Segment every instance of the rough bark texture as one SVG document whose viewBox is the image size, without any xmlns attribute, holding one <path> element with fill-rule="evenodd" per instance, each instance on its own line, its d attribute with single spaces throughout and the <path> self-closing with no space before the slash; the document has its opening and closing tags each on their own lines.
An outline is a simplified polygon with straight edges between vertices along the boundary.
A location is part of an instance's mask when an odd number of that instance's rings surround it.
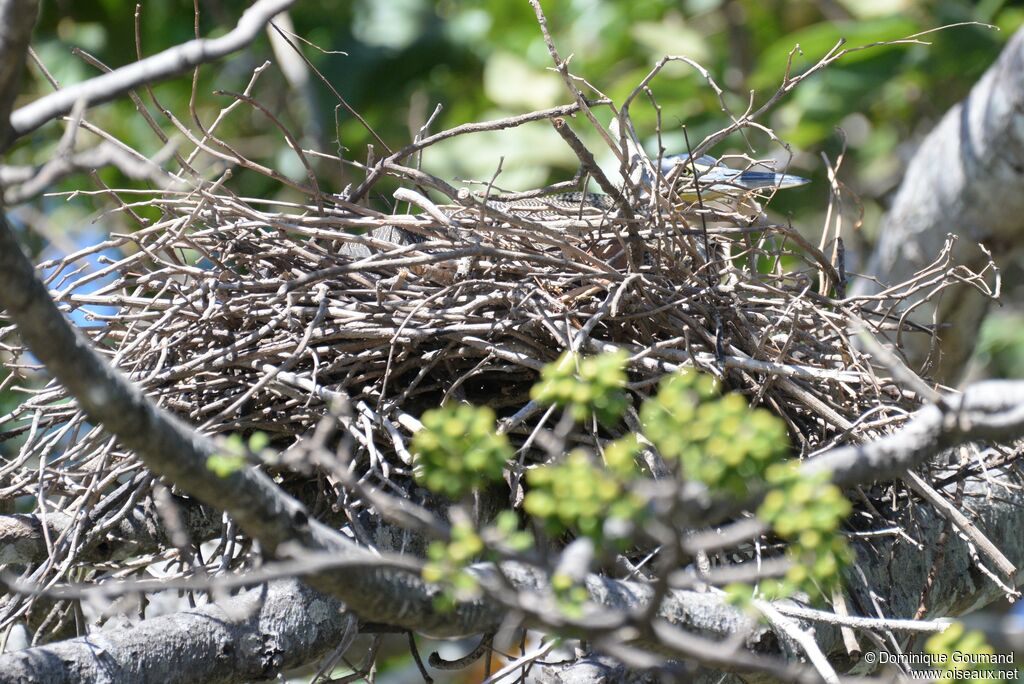
<svg viewBox="0 0 1024 684">
<path fill-rule="evenodd" d="M 660 684 L 666 681 L 673 681 L 650 670 L 633 670 L 611 658 L 591 655 L 571 662 L 543 665 L 535 668 L 531 672 L 537 684 Z M 676 676 L 676 681 L 683 681 L 695 684 L 750 684 L 751 679 L 746 679 L 734 674 L 711 671 L 696 665 L 681 663 L 673 671 Z"/>
<path fill-rule="evenodd" d="M 876 615 L 875 601 L 882 598 L 886 618 L 912 618 L 920 605 L 931 575 L 934 583 L 927 591 L 927 618 L 963 615 L 1004 596 L 1002 590 L 978 568 L 984 564 L 995 577 L 999 575 L 988 560 L 977 557 L 977 553 L 938 512 L 928 506 L 917 505 L 898 519 L 910 538 L 921 544 L 920 548 L 901 537 L 881 537 L 856 545 L 858 567 L 866 581 L 851 576 L 847 587 L 855 602 L 850 611 L 860 615 Z M 1018 531 L 1024 527 L 1024 496 L 1019 489 L 1007 489 L 999 483 L 1015 483 L 1021 478 L 1013 466 L 968 479 L 960 498 L 955 493 L 956 484 L 943 491 L 957 506 L 1018 569 L 1015 577 L 1000 577 L 1001 581 L 1013 587 L 1019 582 L 1024 559 L 1024 538 Z M 945 544 L 937 543 L 943 531 L 949 529 L 949 535 Z M 880 588 L 888 589 L 882 594 L 877 593 Z"/>
<path fill-rule="evenodd" d="M 591 656 L 571 662 L 540 666 L 535 671 L 536 680 L 545 684 L 610 684 L 614 682 L 622 684 L 657 684 L 660 677 L 649 671 L 635 671 L 610 658 Z"/>
<path fill-rule="evenodd" d="M 998 263 L 1005 263 L 1008 253 L 1018 249 L 1024 237 L 1024 47 L 1024 31 L 1019 31 L 1008 43 L 999 59 L 986 73 L 964 101 L 953 107 L 922 143 L 909 166 L 903 183 L 881 227 L 879 241 L 866 272 L 884 283 L 901 283 L 936 257 L 949 232 L 960 237 L 955 257 L 972 268 L 982 267 L 988 259 L 976 244 L 982 242 L 992 249 Z M 933 375 L 948 382 L 956 378 L 973 349 L 979 325 L 987 310 L 988 300 L 970 287 L 953 289 L 937 303 L 937 322 L 948 325 L 941 334 L 942 357 Z M 912 363 L 921 364 L 928 354 L 928 340 L 919 335 Z M 918 321 L 930 323 L 930 308 L 916 314 Z"/>
<path fill-rule="evenodd" d="M 94 543 L 82 549 L 77 558 L 86 561 L 119 560 L 165 547 L 170 544 L 168 533 L 148 500 L 145 504 L 137 506 L 115 525 L 108 535 L 97 538 Z M 0 565 L 34 563 L 45 560 L 50 553 L 43 530 L 43 517 L 33 514 L 0 515 Z M 195 505 L 182 506 L 185 528 L 193 541 L 206 541 L 220 530 L 220 519 L 209 510 Z M 65 513 L 54 511 L 45 516 L 46 532 L 51 540 L 58 540 L 73 524 L 73 518 Z"/>
<path fill-rule="evenodd" d="M 271 678 L 286 669 L 303 665 L 335 648 L 349 643 L 357 633 L 356 619 L 336 600 L 317 593 L 294 580 L 270 585 L 270 589 L 256 589 L 225 602 L 147 620 L 131 628 L 97 632 L 85 637 L 0 655 L 0 682 L 5 684 L 102 682 L 106 684 L 238 682 Z"/>
<path fill-rule="evenodd" d="M 34 0 L 10 0 L 0 4 L 0 55 L 5 58 L 0 60 L 0 135 L 0 148 L 5 147 L 12 133 L 9 116 L 19 90 L 18 86 L 24 68 L 28 45 L 38 14 L 38 2 Z"/>
</svg>

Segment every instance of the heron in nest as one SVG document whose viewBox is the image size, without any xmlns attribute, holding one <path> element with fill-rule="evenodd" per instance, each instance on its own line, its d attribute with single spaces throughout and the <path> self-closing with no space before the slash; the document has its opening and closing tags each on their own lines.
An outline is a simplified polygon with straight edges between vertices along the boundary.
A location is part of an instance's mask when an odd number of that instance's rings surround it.
<svg viewBox="0 0 1024 684">
<path fill-rule="evenodd" d="M 753 192 L 772 191 L 806 185 L 810 180 L 792 174 L 746 169 L 741 170 L 730 168 L 714 157 L 707 154 L 691 160 L 690 155 L 685 153 L 663 157 L 660 161 L 660 170 L 666 186 L 673 188 L 677 196 L 689 200 L 704 199 L 741 195 Z M 649 176 L 644 176 L 644 187 L 649 189 L 654 186 Z"/>
<path fill-rule="evenodd" d="M 660 189 L 671 188 L 677 197 L 686 200 L 711 199 L 743 196 L 751 193 L 766 192 L 806 185 L 810 180 L 795 175 L 747 168 L 741 170 L 728 167 L 723 162 L 709 155 L 704 155 L 691 159 L 691 154 L 684 153 L 660 157 Z M 613 139 L 622 140 L 628 164 L 630 179 L 634 188 L 649 193 L 655 188 L 655 162 L 643 151 L 632 125 L 626 121 L 625 132 L 616 116 L 609 125 Z"/>
</svg>

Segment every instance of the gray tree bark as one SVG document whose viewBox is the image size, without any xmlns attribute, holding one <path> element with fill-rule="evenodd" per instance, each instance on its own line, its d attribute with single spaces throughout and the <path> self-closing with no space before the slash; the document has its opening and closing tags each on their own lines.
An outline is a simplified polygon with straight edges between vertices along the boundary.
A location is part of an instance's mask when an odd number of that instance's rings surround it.
<svg viewBox="0 0 1024 684">
<path fill-rule="evenodd" d="M 319 594 L 296 580 L 275 583 L 215 604 L 143 621 L 132 627 L 101 631 L 83 637 L 0 655 L 0 684 L 78 684 L 82 682 L 137 684 L 150 682 L 162 684 L 226 683 L 268 679 L 290 668 L 307 664 L 335 648 L 345 649 L 357 633 L 357 620 L 335 599 Z"/>
<path fill-rule="evenodd" d="M 1001 56 L 974 87 L 966 99 L 952 108 L 923 142 L 911 162 L 891 208 L 882 222 L 879 241 L 865 273 L 886 283 L 902 283 L 937 256 L 949 233 L 959 236 L 954 258 L 976 271 L 989 261 L 977 243 L 983 243 L 993 251 L 997 264 L 1006 263 L 1008 255 L 1018 250 L 1024 237 L 1024 29 L 1010 39 Z M 979 326 L 988 309 L 990 300 L 974 289 L 967 286 L 949 289 L 934 305 L 919 311 L 915 318 L 922 323 L 930 323 L 932 313 L 944 328 L 940 333 L 942 354 L 931 374 L 948 383 L 956 380 L 974 347 Z M 914 335 L 911 363 L 918 366 L 925 362 L 930 347 L 924 335 Z"/>
</svg>

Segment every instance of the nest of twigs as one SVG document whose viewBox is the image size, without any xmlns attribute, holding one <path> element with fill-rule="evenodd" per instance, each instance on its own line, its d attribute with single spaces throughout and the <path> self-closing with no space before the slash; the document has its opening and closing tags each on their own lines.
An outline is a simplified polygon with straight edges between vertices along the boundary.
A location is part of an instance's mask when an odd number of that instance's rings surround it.
<svg viewBox="0 0 1024 684">
<path fill-rule="evenodd" d="M 179 178 L 140 202 L 161 212 L 161 220 L 44 266 L 55 301 L 87 322 L 84 331 L 111 361 L 163 407 L 206 433 L 246 435 L 261 430 L 280 451 L 301 443 L 333 405 L 349 447 L 348 461 L 361 478 L 403 496 L 411 487 L 410 439 L 424 410 L 454 401 L 491 405 L 527 465 L 542 454 L 533 434 L 557 421 L 528 397 L 542 367 L 570 349 L 587 355 L 621 348 L 629 352 L 630 393 L 636 407 L 666 373 L 693 365 L 785 419 L 800 455 L 883 432 L 916 405 L 850 337 L 853 322 L 896 340 L 902 322 L 889 313 L 912 287 L 897 287 L 870 298 L 844 298 L 842 266 L 764 210 L 764 197 L 683 200 L 666 187 L 651 195 L 630 187 L 602 207 L 551 203 L 541 210 L 519 211 L 492 193 L 470 194 L 424 172 L 383 162 L 368 174 L 376 181 L 389 176 L 403 189 L 391 214 L 311 189 L 306 201 L 287 204 L 244 199 L 231 192 L 230 182 L 185 184 Z M 61 511 L 84 510 L 54 543 L 62 560 L 39 570 L 48 577 L 66 575 L 89 538 L 108 533 L 155 484 L 139 462 L 84 417 L 59 386 L 49 385 L 2 419 L 4 439 L 23 438 L 19 454 L 0 470 L 0 500 L 43 492 L 62 499 Z M 302 476 L 313 483 L 314 514 L 339 507 L 343 489 L 329 478 Z M 617 434 L 595 422 L 574 427 L 566 443 L 594 447 Z M 15 381 L 33 367 L 9 328 L 3 335 Z M 230 567 L 247 557 L 228 526 L 217 551 Z M 135 569 L 176 555 L 171 549 L 147 557 Z M 641 428 L 633 412 L 622 430 Z M 396 240 L 398 227 L 420 241 Z M 935 271 L 950 267 L 944 254 Z"/>
<path fill-rule="evenodd" d="M 109 359 L 161 405 L 208 433 L 266 432 L 277 446 L 288 446 L 312 429 L 333 398 L 346 398 L 356 410 L 346 427 L 355 442 L 355 460 L 373 464 L 382 476 L 409 465 L 408 438 L 422 410 L 455 400 L 493 406 L 512 438 L 526 439 L 541 416 L 528 397 L 539 370 L 569 348 L 587 355 L 622 348 L 630 353 L 631 390 L 643 398 L 663 375 L 683 366 L 696 366 L 784 418 L 802 454 L 865 435 L 913 406 L 850 337 L 851 320 L 859 316 L 879 330 L 897 331 L 900 321 L 881 313 L 905 293 L 896 287 L 882 297 L 837 299 L 842 277 L 829 258 L 785 224 L 770 221 L 753 196 L 727 202 L 633 199 L 627 217 L 617 207 L 565 207 L 553 201 L 542 210 L 516 210 L 496 196 L 489 203 L 462 190 L 441 207 L 414 190 L 400 195 L 429 209 L 387 214 L 319 194 L 304 205 L 282 207 L 244 200 L 222 187 L 160 192 L 143 204 L 161 209 L 162 221 L 44 265 L 56 300 L 70 312 L 84 310 L 88 334 Z M 49 387 L 6 416 L 7 438 L 31 429 L 22 456 L 42 456 L 61 445 L 65 464 L 102 458 L 112 467 L 126 458 L 66 400 L 60 387 Z M 582 425 L 570 441 L 593 445 L 595 431 Z M 91 265 L 92 256 L 112 249 L 125 256 Z M 64 473 L 59 488 L 74 493 L 73 474 Z M 405 245 L 396 226 L 418 237 Z M 383 172 L 410 186 L 402 171 Z M 27 494 L 36 483 L 13 484 Z M 434 178 L 433 187 L 452 187 Z"/>
</svg>

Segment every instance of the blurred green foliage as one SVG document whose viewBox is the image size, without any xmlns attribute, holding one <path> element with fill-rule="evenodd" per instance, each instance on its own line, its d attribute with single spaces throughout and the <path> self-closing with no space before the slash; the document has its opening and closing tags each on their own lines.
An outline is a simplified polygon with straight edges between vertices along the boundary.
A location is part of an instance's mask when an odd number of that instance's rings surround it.
<svg viewBox="0 0 1024 684">
<path fill-rule="evenodd" d="M 714 491 L 740 498 L 749 495 L 751 483 L 762 481 L 768 468 L 786 456 L 789 443 L 784 422 L 763 408 L 751 408 L 743 395 L 732 393 L 719 397 L 717 383 L 709 376 L 690 370 L 686 370 L 667 377 L 660 383 L 657 395 L 644 402 L 640 412 L 646 435 L 658 448 L 664 458 L 679 462 L 682 477 L 701 482 Z"/>
<path fill-rule="evenodd" d="M 551 575 L 551 587 L 561 612 L 568 617 L 578 620 L 584 616 L 584 608 L 591 595 L 584 584 L 566 573 L 556 572 Z"/>
<path fill-rule="evenodd" d="M 850 154 L 840 178 L 861 197 L 868 218 L 878 215 L 880 199 L 893 188 L 912 144 L 949 106 L 965 95 L 1024 17 L 1021 4 L 1003 1 L 925 0 L 562 0 L 544 3 L 551 32 L 563 57 L 572 56 L 571 69 L 620 103 L 663 54 L 685 55 L 699 61 L 726 91 L 725 100 L 735 113 L 744 110 L 751 89 L 757 104 L 769 97 L 782 79 L 791 50 L 793 72 L 804 71 L 844 37 L 849 47 L 894 39 L 956 21 L 989 22 L 1002 30 L 965 26 L 925 36 L 931 44 L 892 46 L 853 53 L 787 96 L 765 122 L 793 145 L 793 168 L 820 181 L 779 197 L 774 206 L 814 229 L 827 200 L 821 151 L 834 157 L 846 143 Z M 299 3 L 290 11 L 297 33 L 320 48 L 303 47 L 311 62 L 391 148 L 405 144 L 439 104 L 443 107 L 431 130 L 568 102 L 528 3 L 500 0 L 325 0 Z M 426 151 L 423 162 L 428 169 L 448 178 L 489 179 L 504 158 L 499 186 L 521 189 L 573 176 L 577 160 L 546 123 L 537 123 L 512 132 L 457 138 Z M 69 51 L 74 45 L 114 67 L 135 59 L 134 1 L 46 3 L 34 44 L 42 60 L 60 84 L 76 83 L 98 72 Z M 254 92 L 306 145 L 365 161 L 370 132 L 337 106 L 335 96 L 314 77 L 308 93 L 294 87 L 275 68 L 261 78 Z M 714 92 L 692 68 L 675 62 L 651 86 L 661 108 L 662 141 L 672 150 L 683 149 L 682 124 L 693 142 L 729 123 Z M 301 180 L 301 167 L 262 114 L 242 106 L 221 131 L 254 158 Z M 272 55 L 265 37 L 250 49 L 200 71 L 196 111 L 207 124 L 229 100 L 211 93 L 216 88 L 241 91 L 254 68 Z M 151 54 L 193 37 L 192 3 L 181 0 L 142 2 L 139 22 L 142 54 Z M 136 147 L 152 154 L 162 145 L 127 99 L 92 110 L 90 120 Z M 248 2 L 201 2 L 200 34 L 217 36 L 233 25 Z M 161 104 L 187 122 L 191 80 L 186 76 L 155 88 Z M 741 152 L 787 158 L 758 133 L 733 137 L 711 153 Z M 631 111 L 650 152 L 656 152 L 656 112 L 641 97 Z M 22 141 L 16 158 L 36 157 L 56 143 L 55 125 Z M 245 195 L 291 195 L 252 173 L 233 181 Z M 323 187 L 334 191 L 357 179 L 351 172 L 324 165 L 319 168 Z M 51 90 L 34 67 L 25 99 Z M 592 131 L 582 124 L 577 127 L 594 149 L 602 149 Z M 142 96 L 166 132 L 175 128 Z M 104 181 L 122 186 L 126 181 L 107 171 Z M 64 188 L 81 187 L 82 178 L 66 183 Z M 387 200 L 389 189 L 382 186 L 378 199 Z"/>
<path fill-rule="evenodd" d="M 943 671 L 942 680 L 974 682 L 982 682 L 994 680 L 992 663 L 999 662 L 992 657 L 995 652 L 981 631 L 975 630 L 968 632 L 962 622 L 954 622 L 942 632 L 933 635 L 925 642 L 925 651 L 932 656 L 931 664 L 938 670 Z M 1012 653 L 1009 657 L 1009 663 L 1013 662 Z"/>
<path fill-rule="evenodd" d="M 981 329 L 976 358 L 979 364 L 997 377 L 1016 378 L 1024 378 L 1024 315 L 1019 310 L 999 314 L 991 317 Z"/>
<path fill-rule="evenodd" d="M 433 491 L 455 499 L 500 480 L 505 466 L 515 454 L 505 434 L 496 434 L 494 411 L 488 407 L 476 407 L 464 404 L 452 404 L 425 412 L 422 417 L 423 429 L 415 434 L 412 444 L 416 459 L 416 479 Z"/>
<path fill-rule="evenodd" d="M 460 601 L 470 600 L 480 595 L 480 589 L 475 577 L 466 570 L 467 566 L 482 555 L 485 549 L 484 543 L 474 526 L 466 520 L 452 525 L 449 542 L 434 541 L 429 545 L 427 554 L 428 560 L 422 571 L 422 576 L 425 581 L 441 584 L 443 590 L 434 598 L 434 605 L 439 611 L 448 612 Z"/>
<path fill-rule="evenodd" d="M 424 581 L 438 583 L 442 590 L 435 598 L 435 605 L 439 610 L 447 611 L 453 608 L 457 601 L 471 599 L 479 595 L 480 589 L 476 577 L 466 570 L 472 562 L 486 558 L 495 561 L 497 554 L 487 552 L 487 546 L 513 552 L 523 552 L 533 547 L 533 534 L 519 529 L 519 522 L 516 513 L 507 509 L 497 515 L 492 524 L 487 525 L 481 533 L 466 519 L 457 520 L 452 526 L 448 541 L 432 541 L 427 550 L 427 560 L 422 571 Z"/>
<path fill-rule="evenodd" d="M 568 408 L 574 419 L 579 422 L 585 421 L 592 415 L 596 415 L 599 421 L 607 425 L 612 425 L 621 417 L 627 406 L 627 399 L 623 388 L 626 384 L 625 363 L 628 356 L 625 351 L 620 350 L 615 352 L 581 359 L 578 355 L 566 351 L 556 362 L 547 365 L 542 371 L 540 381 L 531 389 L 531 399 L 545 405 L 552 405 Z"/>
<path fill-rule="evenodd" d="M 789 445 L 784 421 L 764 409 L 750 407 L 743 396 L 734 392 L 721 396 L 719 385 L 712 377 L 689 369 L 664 377 L 655 396 L 643 400 L 639 411 L 644 434 L 667 462 L 679 462 L 679 476 L 703 483 L 712 496 L 740 499 L 767 492 L 757 514 L 786 545 L 787 569 L 783 577 L 762 579 L 756 590 L 739 584 L 728 587 L 730 601 L 747 606 L 754 597 L 781 598 L 799 592 L 813 599 L 827 598 L 839 586 L 842 571 L 854 558 L 839 526 L 852 510 L 839 488 L 830 484 L 827 472 L 808 477 L 793 460 L 787 460 Z M 603 446 L 604 463 L 580 448 L 527 469 L 523 509 L 553 536 L 576 535 L 589 538 L 605 553 L 613 549 L 623 551 L 636 544 L 657 503 L 652 498 L 653 482 L 637 466 L 641 437 L 629 432 Z M 488 458 L 479 459 L 480 445 L 505 438 L 494 433 L 493 414 L 488 410 L 462 405 L 424 413 L 424 429 L 414 437 L 421 482 L 437 493 L 461 496 L 501 477 L 502 468 L 513 466 L 510 448 L 484 449 Z M 620 423 L 628 402 L 625 393 L 627 356 L 620 352 L 583 358 L 567 353 L 543 369 L 533 394 L 543 404 L 563 406 L 568 417 L 585 422 L 595 410 L 595 397 L 621 392 L 621 400 L 599 405 L 616 408 L 602 419 L 610 430 Z M 506 511 L 481 536 L 461 522 L 453 527 L 450 541 L 432 543 L 423 578 L 443 584 L 443 606 L 449 607 L 459 593 L 477 589 L 475 581 L 464 570 L 468 563 L 482 556 L 489 546 L 521 551 L 533 545 L 529 534 L 519 530 L 513 511 Z M 587 592 L 572 577 L 553 577 L 557 600 L 568 615 L 579 615 Z M 478 466 L 470 463 L 487 463 L 486 478 Z"/>
<path fill-rule="evenodd" d="M 525 511 L 543 522 L 548 533 L 558 535 L 570 530 L 599 542 L 610 542 L 622 548 L 630 542 L 628 536 L 633 530 L 632 524 L 641 522 L 645 516 L 645 501 L 641 496 L 628 490 L 628 481 L 595 463 L 583 451 L 574 451 L 559 462 L 540 466 L 527 472 L 527 481 L 530 487 L 524 502 Z M 608 521 L 630 523 L 626 526 L 614 525 L 610 529 L 621 530 L 627 534 L 608 535 Z"/>
<path fill-rule="evenodd" d="M 269 438 L 266 433 L 258 431 L 251 434 L 247 442 L 240 434 L 230 434 L 220 442 L 220 451 L 207 458 L 206 467 L 220 478 L 227 478 L 246 467 L 250 461 L 256 461 L 269 444 Z"/>
<path fill-rule="evenodd" d="M 840 530 L 841 523 L 851 513 L 851 506 L 838 487 L 829 483 L 827 472 L 809 476 L 800 472 L 795 462 L 790 461 L 770 466 L 765 479 L 771 488 L 757 513 L 758 517 L 769 524 L 774 532 L 787 541 L 786 554 L 791 564 L 783 578 L 766 580 L 760 583 L 759 592 L 768 598 L 789 596 L 798 591 L 816 600 L 830 600 L 833 590 L 840 588 L 841 571 L 854 561 L 853 553 Z"/>
</svg>

